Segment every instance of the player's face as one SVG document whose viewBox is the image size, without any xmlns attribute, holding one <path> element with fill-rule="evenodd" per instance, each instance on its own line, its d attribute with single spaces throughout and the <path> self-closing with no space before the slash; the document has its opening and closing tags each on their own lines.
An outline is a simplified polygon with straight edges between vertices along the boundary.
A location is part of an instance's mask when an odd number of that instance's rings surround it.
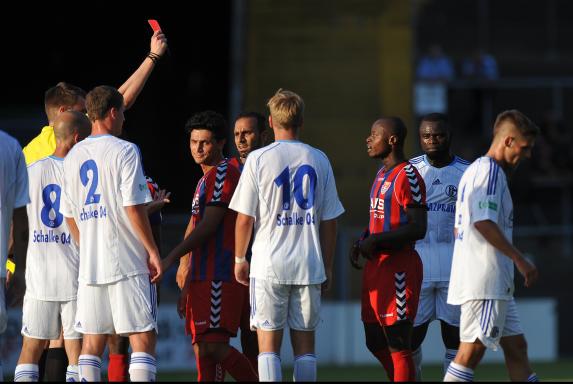
<svg viewBox="0 0 573 384">
<path fill-rule="evenodd" d="M 515 134 L 514 136 L 509 138 L 508 142 L 506 142 L 506 161 L 511 167 L 515 169 L 519 164 L 522 160 L 531 158 L 532 151 L 535 141 L 535 139 L 531 137 L 526 137 L 520 134 Z"/>
<path fill-rule="evenodd" d="M 446 128 L 441 124 L 434 122 L 422 121 L 419 132 L 420 136 L 420 143 L 422 151 L 427 154 L 430 158 L 438 155 L 442 155 L 445 153 L 449 153 L 450 145 L 450 135 Z"/>
<path fill-rule="evenodd" d="M 373 158 L 385 158 L 391 153 L 392 149 L 391 145 L 389 143 L 389 135 L 381 124 L 376 124 L 372 126 L 370 135 L 369 135 L 366 140 L 368 157 Z"/>
<path fill-rule="evenodd" d="M 257 122 L 255 118 L 248 117 L 244 118 L 241 118 L 235 122 L 234 131 L 234 136 L 235 144 L 241 158 L 245 160 L 249 153 L 258 148 L 260 148 L 261 144 L 260 135 L 256 126 Z"/>
<path fill-rule="evenodd" d="M 213 165 L 217 163 L 222 152 L 223 141 L 219 142 L 218 143 L 212 131 L 201 129 L 192 129 L 190 137 L 190 147 L 192 156 L 195 162 L 200 165 Z"/>
</svg>

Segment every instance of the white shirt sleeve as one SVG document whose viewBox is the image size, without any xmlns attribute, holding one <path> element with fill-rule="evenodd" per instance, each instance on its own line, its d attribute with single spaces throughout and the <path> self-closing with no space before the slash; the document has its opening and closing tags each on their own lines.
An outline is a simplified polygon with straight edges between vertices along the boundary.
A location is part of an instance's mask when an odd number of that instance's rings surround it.
<svg viewBox="0 0 573 384">
<path fill-rule="evenodd" d="M 19 208 L 24 206 L 30 202 L 29 191 L 29 186 L 28 175 L 24 156 L 21 150 L 18 152 L 18 156 L 16 174 L 16 184 L 15 186 L 16 190 L 14 208 Z"/>
<path fill-rule="evenodd" d="M 484 164 L 480 166 L 475 178 L 473 188 L 469 194 L 465 190 L 466 198 L 470 199 L 468 206 L 470 209 L 470 223 L 473 224 L 480 221 L 491 220 L 497 224 L 499 221 L 501 206 L 501 199 L 504 189 L 504 182 L 505 178 L 500 167 L 491 160 L 489 165 Z"/>
<path fill-rule="evenodd" d="M 63 177 L 64 181 L 63 184 L 60 210 L 62 214 L 66 217 L 75 217 L 75 213 L 77 207 L 75 203 L 72 198 L 73 194 L 72 188 L 71 175 L 72 170 L 70 169 L 69 162 L 66 157 L 64 161 L 64 173 Z"/>
<path fill-rule="evenodd" d="M 120 188 L 123 204 L 124 207 L 142 204 L 152 201 L 151 195 L 147 186 L 147 182 L 143 172 L 141 160 L 139 153 L 135 145 L 131 144 L 126 149 L 122 155 L 120 173 Z"/>
<path fill-rule="evenodd" d="M 328 170 L 326 179 L 325 190 L 324 209 L 322 210 L 321 221 L 330 220 L 335 218 L 341 215 L 345 211 L 340 201 L 338 196 L 334 177 L 331 165 L 328 162 Z"/>
<path fill-rule="evenodd" d="M 229 208 L 235 211 L 252 217 L 256 217 L 258 208 L 259 201 L 256 172 L 256 160 L 253 156 L 249 156 L 245 164 L 238 183 L 230 203 Z"/>
</svg>

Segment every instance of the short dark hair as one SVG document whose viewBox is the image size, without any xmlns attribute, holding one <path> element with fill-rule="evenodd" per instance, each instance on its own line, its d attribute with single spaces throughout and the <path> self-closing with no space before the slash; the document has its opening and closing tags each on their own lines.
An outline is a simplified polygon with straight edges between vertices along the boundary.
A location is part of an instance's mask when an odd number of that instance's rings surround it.
<svg viewBox="0 0 573 384">
<path fill-rule="evenodd" d="M 226 139 L 228 131 L 227 124 L 226 120 L 221 114 L 210 110 L 197 113 L 190 118 L 187 122 L 185 126 L 186 132 L 191 133 L 194 129 L 203 130 L 207 130 L 211 131 L 214 135 L 216 140 Z"/>
<path fill-rule="evenodd" d="M 65 82 L 60 82 L 47 90 L 44 97 L 45 111 L 49 120 L 53 120 L 55 117 L 53 110 L 63 106 L 67 107 L 71 107 L 76 104 L 79 98 L 86 98 L 86 92 L 81 88 Z"/>
<path fill-rule="evenodd" d="M 525 136 L 536 137 L 539 135 L 540 131 L 539 127 L 532 121 L 528 117 L 518 110 L 514 109 L 508 110 L 502 112 L 497 115 L 494 125 L 494 137 L 498 132 L 500 127 L 504 122 L 509 121 L 514 124 L 520 133 Z"/>
<path fill-rule="evenodd" d="M 124 104 L 123 96 L 116 88 L 109 86 L 103 85 L 94 88 L 86 95 L 86 105 L 88 116 L 91 121 L 102 120 L 112 108 L 120 109 Z"/>
<path fill-rule="evenodd" d="M 236 117 L 235 122 L 242 118 L 254 118 L 256 121 L 256 126 L 258 133 L 261 133 L 266 130 L 266 118 L 260 113 L 252 111 L 245 111 L 247 112 L 242 112 Z"/>
<path fill-rule="evenodd" d="M 426 115 L 422 118 L 421 122 L 431 122 L 439 124 L 446 128 L 448 130 L 450 130 L 450 125 L 448 117 L 444 114 L 435 112 L 437 113 L 431 113 Z"/>
</svg>

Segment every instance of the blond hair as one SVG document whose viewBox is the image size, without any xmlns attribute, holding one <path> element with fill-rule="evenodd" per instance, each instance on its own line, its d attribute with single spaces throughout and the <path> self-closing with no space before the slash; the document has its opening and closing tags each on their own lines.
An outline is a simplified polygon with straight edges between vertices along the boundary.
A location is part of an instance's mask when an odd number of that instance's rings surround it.
<svg viewBox="0 0 573 384">
<path fill-rule="evenodd" d="M 273 123 L 283 128 L 296 130 L 302 126 L 303 122 L 304 106 L 304 102 L 302 98 L 292 91 L 284 90 L 281 88 L 271 97 L 267 103 L 267 107 L 269 108 Z"/>
</svg>

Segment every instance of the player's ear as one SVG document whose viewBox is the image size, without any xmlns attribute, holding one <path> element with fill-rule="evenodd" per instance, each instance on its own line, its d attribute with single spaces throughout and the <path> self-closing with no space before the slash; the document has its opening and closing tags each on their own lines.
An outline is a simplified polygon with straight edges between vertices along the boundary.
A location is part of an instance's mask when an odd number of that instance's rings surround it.
<svg viewBox="0 0 573 384">
<path fill-rule="evenodd" d="M 514 137 L 510 136 L 506 136 L 504 140 L 504 143 L 506 147 L 511 147 L 514 141 Z"/>
<path fill-rule="evenodd" d="M 389 144 L 394 146 L 395 145 L 396 145 L 398 141 L 398 137 L 395 135 L 391 135 L 388 140 L 388 142 Z"/>
<path fill-rule="evenodd" d="M 272 129 L 273 129 L 273 122 L 272 117 L 270 114 L 268 118 L 269 127 Z"/>
</svg>

